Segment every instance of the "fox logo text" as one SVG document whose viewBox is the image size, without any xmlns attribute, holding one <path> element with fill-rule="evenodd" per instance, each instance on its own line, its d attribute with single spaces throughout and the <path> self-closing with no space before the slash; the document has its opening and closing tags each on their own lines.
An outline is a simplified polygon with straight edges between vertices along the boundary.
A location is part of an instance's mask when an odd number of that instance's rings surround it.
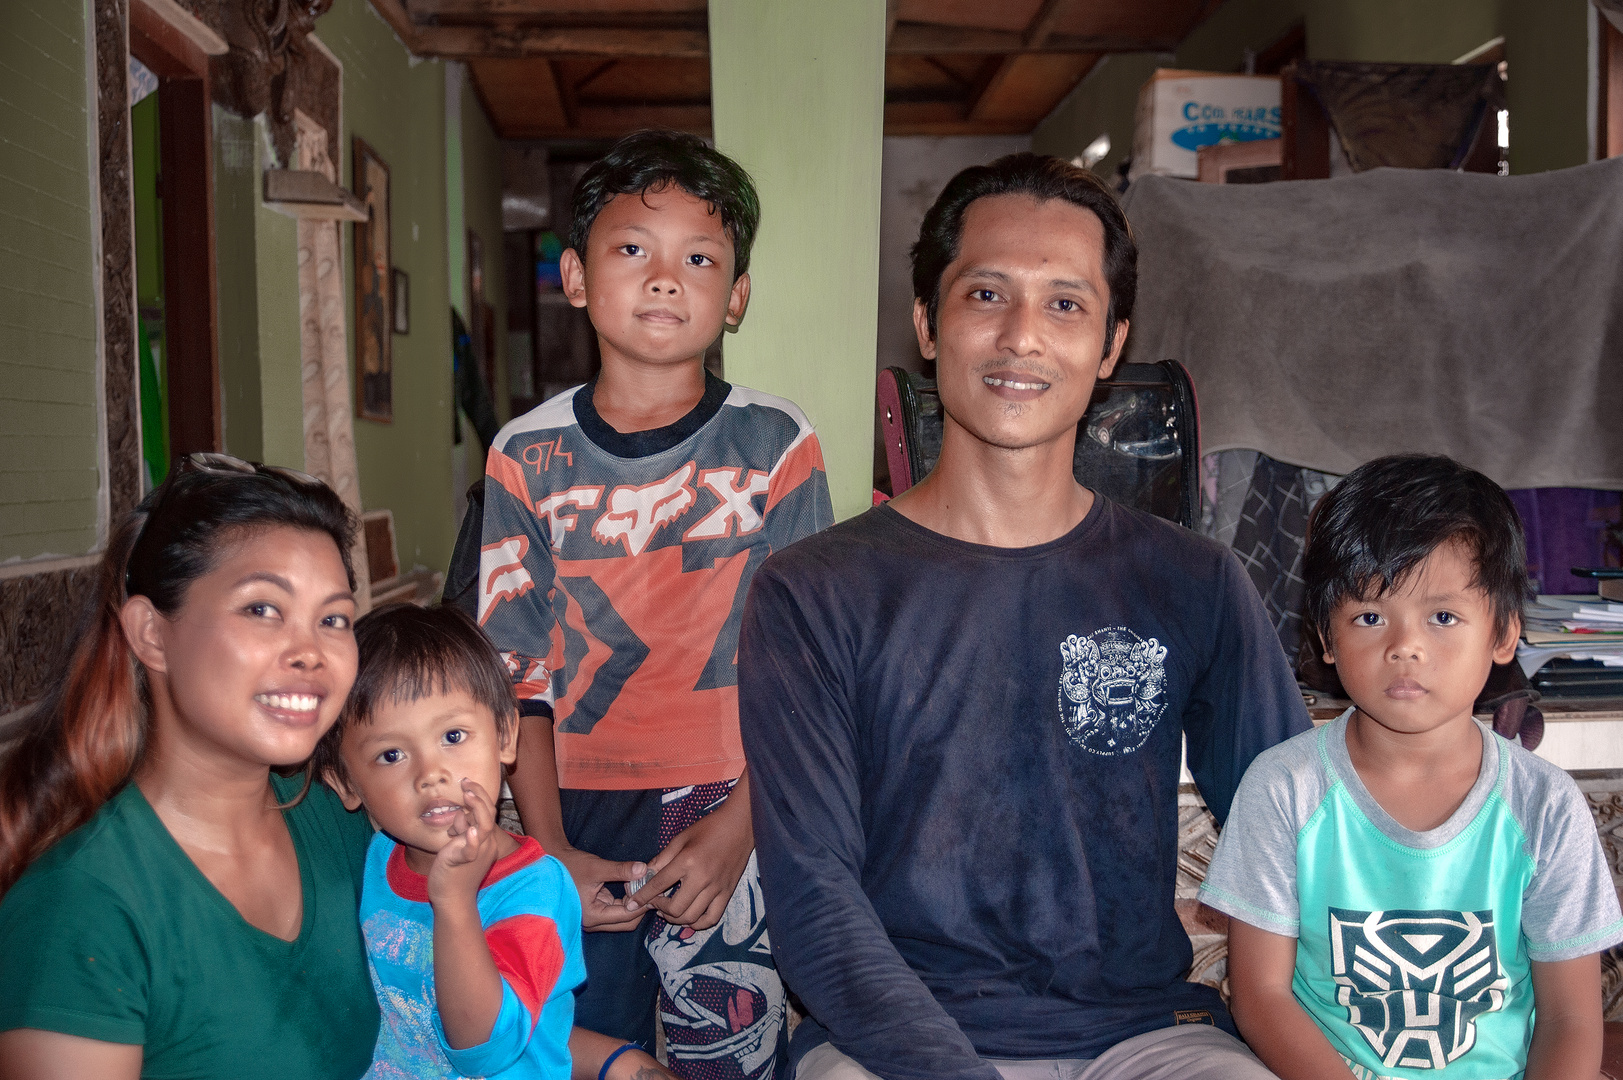
<svg viewBox="0 0 1623 1080">
<path fill-rule="evenodd" d="M 505 538 L 494 544 L 483 546 L 480 553 L 480 589 L 478 605 L 478 622 L 484 625 L 496 603 L 515 598 L 534 588 L 534 579 L 522 564 L 528 549 L 528 539 L 522 535 Z"/>
<path fill-rule="evenodd" d="M 752 469 L 740 483 L 740 470 L 735 468 L 706 469 L 699 474 L 699 483 L 714 493 L 721 503 L 684 534 L 683 540 L 722 539 L 732 535 L 733 521 L 737 521 L 737 535 L 744 536 L 759 530 L 764 520 L 751 503 L 754 497 L 767 492 L 770 478 L 767 473 Z"/>
<path fill-rule="evenodd" d="M 593 525 L 592 535 L 604 544 L 622 542 L 628 555 L 636 556 L 646 550 L 656 531 L 682 516 L 695 503 L 696 495 L 690 484 L 695 466 L 691 461 L 668 477 L 647 485 L 615 487 L 608 497 L 606 510 Z"/>
</svg>

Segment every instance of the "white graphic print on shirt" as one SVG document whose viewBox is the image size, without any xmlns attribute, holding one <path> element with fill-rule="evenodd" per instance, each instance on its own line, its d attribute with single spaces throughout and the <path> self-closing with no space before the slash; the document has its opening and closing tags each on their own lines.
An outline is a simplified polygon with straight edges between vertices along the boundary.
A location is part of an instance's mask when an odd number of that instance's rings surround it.
<svg viewBox="0 0 1623 1080">
<path fill-rule="evenodd" d="M 1085 637 L 1070 635 L 1061 645 L 1063 668 L 1059 689 L 1059 710 L 1070 739 L 1085 750 L 1108 757 L 1136 752 L 1145 742 L 1166 708 L 1166 647 L 1153 637 L 1145 641 L 1130 629 L 1118 626 L 1100 629 Z"/>
<path fill-rule="evenodd" d="M 1503 1007 L 1509 981 L 1500 965 L 1492 910 L 1468 912 L 1433 910 L 1354 911 L 1332 907 L 1328 912 L 1333 974 L 1338 1002 L 1348 1009 L 1348 1019 L 1389 1067 L 1441 1069 L 1470 1050 L 1476 1041 L 1475 1018 Z"/>
</svg>

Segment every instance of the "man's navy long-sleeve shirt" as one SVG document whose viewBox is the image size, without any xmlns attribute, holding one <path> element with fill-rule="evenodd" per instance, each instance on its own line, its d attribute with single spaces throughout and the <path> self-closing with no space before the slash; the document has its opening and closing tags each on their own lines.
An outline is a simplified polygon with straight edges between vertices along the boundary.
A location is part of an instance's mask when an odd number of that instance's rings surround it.
<svg viewBox="0 0 1623 1080">
<path fill-rule="evenodd" d="M 1261 603 L 1244 571 L 1224 547 L 1099 496 L 1083 521 L 1064 537 L 1037 547 L 1007 550 L 951 540 L 882 506 L 772 556 L 753 579 L 739 653 L 741 727 L 750 770 L 755 837 L 773 952 L 786 981 L 816 1021 L 796 1036 L 797 1051 L 821 1036 L 886 1080 L 999 1077 L 984 1058 L 1089 1058 L 1133 1035 L 1187 1021 L 1233 1026 L 1214 990 L 1183 981 L 1193 953 L 1174 908 L 1181 736 L 1187 734 L 1189 768 L 1220 822 L 1251 759 L 1309 724 L 1300 695 Z"/>
</svg>

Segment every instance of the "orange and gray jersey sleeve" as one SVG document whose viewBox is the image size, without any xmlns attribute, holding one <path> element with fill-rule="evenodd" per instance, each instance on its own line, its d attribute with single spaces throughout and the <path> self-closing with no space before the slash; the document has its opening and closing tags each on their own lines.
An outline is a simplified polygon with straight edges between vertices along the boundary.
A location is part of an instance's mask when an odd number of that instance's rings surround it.
<svg viewBox="0 0 1623 1080">
<path fill-rule="evenodd" d="M 765 514 L 765 529 L 771 551 L 777 551 L 833 524 L 833 515 L 825 465 L 817 437 L 802 416 L 803 427 L 799 435 L 774 466 L 768 480 Z"/>
<path fill-rule="evenodd" d="M 770 554 L 833 524 L 833 514 L 824 460 L 819 441 L 807 416 L 790 401 L 735 385 L 726 402 L 739 410 L 750 430 L 783 446 L 765 475 L 754 471 L 748 476 L 749 496 L 737 490 L 730 499 L 727 492 L 712 483 L 710 470 L 701 474 L 701 482 L 712 487 L 725 503 L 712 516 L 762 491 L 766 496 L 759 517 L 750 509 L 751 523 L 748 528 L 742 515 L 738 520 L 740 535 L 761 528 Z"/>
<path fill-rule="evenodd" d="M 551 539 L 534 505 L 521 464 L 494 447 L 487 458 L 485 496 L 478 584 L 478 622 L 499 652 L 512 677 L 522 715 L 552 715 L 555 674 L 561 665 L 562 647 L 553 605 L 555 571 Z"/>
</svg>

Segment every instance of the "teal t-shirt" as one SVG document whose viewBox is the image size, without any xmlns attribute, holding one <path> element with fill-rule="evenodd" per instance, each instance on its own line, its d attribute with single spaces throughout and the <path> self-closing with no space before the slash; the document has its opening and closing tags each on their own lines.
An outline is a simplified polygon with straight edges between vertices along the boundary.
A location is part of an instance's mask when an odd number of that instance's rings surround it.
<svg viewBox="0 0 1623 1080">
<path fill-rule="evenodd" d="M 1479 778 L 1454 814 L 1436 829 L 1413 833 L 1376 803 L 1353 766 L 1345 746 L 1348 714 L 1259 755 L 1243 779 L 1201 892 L 1202 901 L 1256 927 L 1298 939 L 1292 991 L 1358 1078 L 1505 1080 L 1523 1075 L 1534 1017 L 1531 962 L 1564 960 L 1595 953 L 1623 940 L 1623 916 L 1587 802 L 1567 773 L 1482 727 L 1483 751 Z"/>
<path fill-rule="evenodd" d="M 297 856 L 303 892 L 303 920 L 298 938 L 286 942 L 247 923 L 177 844 L 135 784 L 129 783 L 86 824 L 46 851 L 0 901 L 0 1030 L 34 1028 L 143 1047 L 143 1078 L 219 1078 L 279 1080 L 289 1077 L 352 1080 L 367 1071 L 380 1022 L 357 916 L 366 849 L 373 833 L 364 815 L 348 813 L 330 792 L 317 783 L 300 804 L 284 812 Z M 283 802 L 297 794 L 301 781 L 271 778 Z"/>
</svg>

